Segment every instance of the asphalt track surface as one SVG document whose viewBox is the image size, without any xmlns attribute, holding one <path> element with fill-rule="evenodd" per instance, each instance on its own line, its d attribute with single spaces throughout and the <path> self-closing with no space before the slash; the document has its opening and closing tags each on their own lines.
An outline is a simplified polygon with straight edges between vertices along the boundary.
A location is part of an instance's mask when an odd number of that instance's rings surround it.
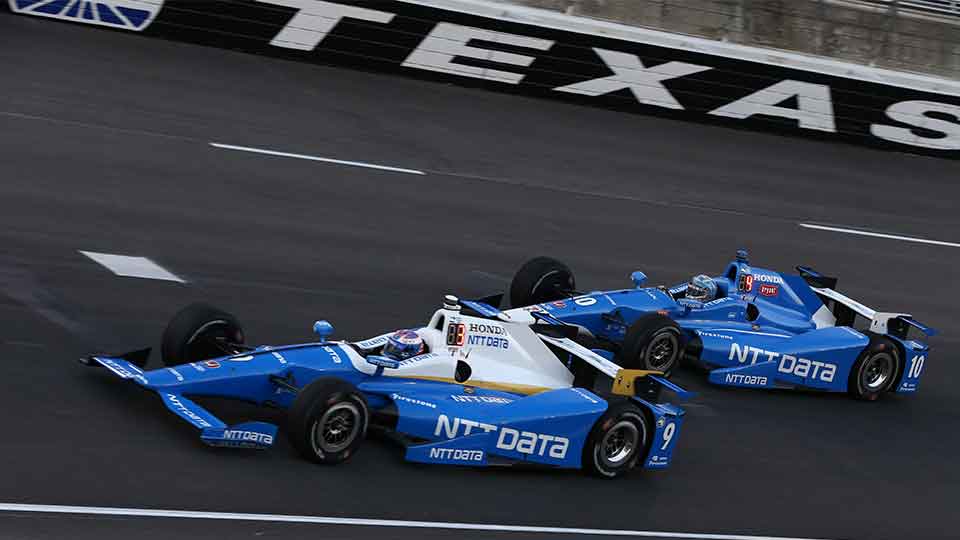
<svg viewBox="0 0 960 540">
<path fill-rule="evenodd" d="M 797 222 L 817 222 L 950 241 L 960 241 L 960 163 L 638 116 L 368 73 L 313 66 L 3 14 L 0 18 L 0 389 L 0 503 L 56 504 L 831 538 L 956 538 L 960 495 L 957 315 L 960 249 L 802 229 Z M 152 396 L 74 361 L 84 352 L 156 344 L 169 316 L 190 300 L 208 300 L 238 314 L 254 343 L 309 341 L 312 320 L 330 318 L 341 337 L 359 337 L 423 322 L 447 291 L 467 296 L 503 289 L 515 268 L 531 255 L 552 254 L 571 264 L 583 289 L 624 286 L 630 270 L 641 268 L 657 283 L 677 282 L 696 272 L 719 273 L 738 247 L 747 247 L 756 265 L 781 269 L 807 263 L 840 276 L 841 290 L 883 310 L 906 310 L 940 330 L 918 395 L 862 404 L 844 396 L 714 389 L 694 373 L 679 373 L 678 380 L 701 395 L 692 403 L 672 469 L 610 482 L 571 472 L 446 468 L 406 464 L 395 447 L 372 440 L 347 465 L 324 469 L 299 460 L 282 436 L 271 452 L 211 450 Z M 252 537 L 403 538 L 540 538 L 544 535 L 0 513 L 0 538 Z M 186 284 L 115 276 L 77 250 L 145 256 L 187 280 Z M 216 149 L 210 141 L 423 170 L 414 175 Z M 205 401 L 226 420 L 283 418 L 242 405 Z"/>
</svg>

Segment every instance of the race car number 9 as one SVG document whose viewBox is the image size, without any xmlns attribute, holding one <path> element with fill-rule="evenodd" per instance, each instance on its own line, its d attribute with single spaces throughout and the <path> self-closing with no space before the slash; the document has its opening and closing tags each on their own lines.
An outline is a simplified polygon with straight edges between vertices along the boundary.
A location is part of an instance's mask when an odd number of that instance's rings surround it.
<svg viewBox="0 0 960 540">
<path fill-rule="evenodd" d="M 667 424 L 663 432 L 663 437 L 664 441 L 661 447 L 661 450 L 666 450 L 670 444 L 675 434 L 676 428 L 676 423 L 672 422 Z"/>
<path fill-rule="evenodd" d="M 465 339 L 465 323 L 459 323 L 457 324 L 452 324 L 448 326 L 448 332 L 446 338 L 446 344 L 449 346 L 463 346 Z"/>
</svg>

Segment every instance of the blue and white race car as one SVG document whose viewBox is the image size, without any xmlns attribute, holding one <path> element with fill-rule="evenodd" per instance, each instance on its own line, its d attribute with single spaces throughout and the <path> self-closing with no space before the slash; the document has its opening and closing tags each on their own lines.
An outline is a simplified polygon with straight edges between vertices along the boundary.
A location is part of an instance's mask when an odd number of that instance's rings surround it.
<svg viewBox="0 0 960 540">
<path fill-rule="evenodd" d="M 369 428 L 380 428 L 405 445 L 407 461 L 476 466 L 525 463 L 565 468 L 583 468 L 605 477 L 617 477 L 639 464 L 652 470 L 668 467 L 685 412 L 658 399 L 663 388 L 685 398 L 690 394 L 654 372 L 623 369 L 571 339 L 570 327 L 524 314 L 522 323 L 483 302 L 465 301 L 448 295 L 424 328 L 388 333 L 357 342 L 329 340 L 333 327 L 323 320 L 313 325 L 320 342 L 286 346 L 246 347 L 240 325 L 232 315 L 205 304 L 190 305 L 175 316 L 164 333 L 161 356 L 167 368 L 144 371 L 149 349 L 116 356 L 96 355 L 83 359 L 85 365 L 100 366 L 159 395 L 168 409 L 199 430 L 202 441 L 213 446 L 265 448 L 274 444 L 278 426 L 260 421 L 229 426 L 190 398 L 198 396 L 226 397 L 287 410 L 287 434 L 293 447 L 307 460 L 329 464 L 346 461 L 358 448 Z M 612 378 L 611 394 L 602 396 L 576 384 L 578 376 L 591 381 L 599 372 Z M 416 346 L 411 357 L 396 359 L 396 347 Z"/>
<path fill-rule="evenodd" d="M 836 280 L 801 265 L 793 275 L 749 266 L 746 252 L 741 250 L 720 276 L 697 276 L 692 282 L 669 287 L 643 287 L 646 277 L 641 271 L 632 273 L 635 288 L 582 294 L 575 291 L 575 279 L 567 264 L 544 256 L 528 261 L 515 275 L 510 290 L 512 306 L 520 306 L 506 312 L 516 321 L 537 316 L 578 327 L 578 341 L 592 348 L 602 348 L 615 353 L 614 361 L 625 368 L 658 370 L 668 374 L 684 359 L 709 371 L 709 382 L 721 385 L 757 388 L 803 388 L 834 392 L 847 392 L 860 399 L 873 400 L 885 392 L 916 393 L 929 351 L 926 338 L 936 331 L 914 320 L 910 314 L 878 312 L 836 291 Z"/>
</svg>

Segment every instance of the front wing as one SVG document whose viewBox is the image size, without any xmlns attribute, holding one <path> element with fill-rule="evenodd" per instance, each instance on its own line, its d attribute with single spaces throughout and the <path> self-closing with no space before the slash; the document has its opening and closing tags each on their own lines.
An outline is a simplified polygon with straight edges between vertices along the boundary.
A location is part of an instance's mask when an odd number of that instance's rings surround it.
<svg viewBox="0 0 960 540">
<path fill-rule="evenodd" d="M 181 394 L 153 387 L 149 378 L 149 374 L 123 356 L 92 356 L 80 360 L 87 366 L 102 366 L 121 378 L 131 380 L 143 387 L 158 394 L 165 406 L 176 415 L 199 430 L 201 441 L 211 446 L 265 449 L 272 445 L 276 437 L 277 426 L 262 422 L 250 422 L 229 426 L 205 409 Z"/>
</svg>

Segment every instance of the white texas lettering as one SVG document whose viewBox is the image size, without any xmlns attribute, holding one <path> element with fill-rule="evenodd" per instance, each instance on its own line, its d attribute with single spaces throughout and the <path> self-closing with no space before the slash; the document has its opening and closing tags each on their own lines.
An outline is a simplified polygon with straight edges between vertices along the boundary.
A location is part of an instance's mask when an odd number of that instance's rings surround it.
<svg viewBox="0 0 960 540">
<path fill-rule="evenodd" d="M 607 77 L 594 79 L 561 87 L 555 88 L 555 91 L 593 96 L 601 95 L 629 88 L 637 100 L 643 104 L 673 109 L 685 109 L 661 82 L 709 70 L 711 67 L 674 61 L 664 63 L 647 68 L 636 55 L 597 48 L 593 49 L 613 73 Z"/>
<path fill-rule="evenodd" d="M 554 45 L 553 41 L 441 22 L 436 25 L 430 33 L 405 60 L 402 65 L 407 67 L 514 84 L 519 84 L 525 76 L 516 72 L 471 66 L 454 62 L 457 57 L 479 59 L 490 62 L 525 67 L 533 63 L 536 57 L 492 50 L 469 45 L 472 39 L 540 50 L 548 50 Z"/>
<path fill-rule="evenodd" d="M 801 128 L 831 132 L 837 132 L 836 128 L 830 86 L 791 80 L 784 80 L 712 111 L 708 114 L 742 119 L 757 115 L 774 116 L 796 120 Z M 791 97 L 797 97 L 797 108 L 778 106 Z"/>
<path fill-rule="evenodd" d="M 925 101 L 907 101 L 892 104 L 886 111 L 886 115 L 892 120 L 911 126 L 910 128 L 899 127 L 882 124 L 871 124 L 871 133 L 875 136 L 889 141 L 934 149 L 951 150 L 960 150 L 960 106 L 942 103 Z M 920 128 L 942 134 L 942 136 L 931 136 L 912 128 Z M 952 117 L 953 121 L 935 118 L 930 113 L 937 113 Z"/>
<path fill-rule="evenodd" d="M 294 8 L 298 10 L 290 20 L 271 41 L 271 45 L 285 48 L 312 51 L 334 28 L 345 17 L 380 23 L 388 23 L 394 18 L 395 14 L 382 11 L 318 0 L 256 0 L 260 2 Z"/>
</svg>

